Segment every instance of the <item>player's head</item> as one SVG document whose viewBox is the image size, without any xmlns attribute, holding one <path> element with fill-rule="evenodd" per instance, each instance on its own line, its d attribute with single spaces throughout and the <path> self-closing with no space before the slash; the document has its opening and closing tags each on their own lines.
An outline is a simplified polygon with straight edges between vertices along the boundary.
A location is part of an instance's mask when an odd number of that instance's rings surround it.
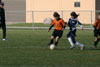
<svg viewBox="0 0 100 67">
<path fill-rule="evenodd" d="M 60 17 L 60 16 L 58 12 L 54 12 L 53 16 L 55 16 L 53 17 L 57 19 L 57 21 Z"/>
<path fill-rule="evenodd" d="M 78 17 L 80 15 L 75 13 L 77 12 L 73 12 L 70 14 L 73 19 L 74 19 Z"/>
<path fill-rule="evenodd" d="M 100 13 L 98 13 L 98 19 L 100 19 Z"/>
</svg>

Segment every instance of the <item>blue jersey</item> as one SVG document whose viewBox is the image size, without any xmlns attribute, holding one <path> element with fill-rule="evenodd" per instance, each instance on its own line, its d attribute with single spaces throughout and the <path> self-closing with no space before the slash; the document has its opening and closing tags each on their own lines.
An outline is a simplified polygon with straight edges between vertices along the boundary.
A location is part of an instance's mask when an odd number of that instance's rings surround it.
<svg viewBox="0 0 100 67">
<path fill-rule="evenodd" d="M 70 27 L 70 30 L 74 31 L 72 30 L 76 30 L 76 26 L 78 23 L 81 27 L 83 25 L 77 20 L 79 19 L 74 19 L 70 18 L 68 22 L 68 26 Z"/>
</svg>

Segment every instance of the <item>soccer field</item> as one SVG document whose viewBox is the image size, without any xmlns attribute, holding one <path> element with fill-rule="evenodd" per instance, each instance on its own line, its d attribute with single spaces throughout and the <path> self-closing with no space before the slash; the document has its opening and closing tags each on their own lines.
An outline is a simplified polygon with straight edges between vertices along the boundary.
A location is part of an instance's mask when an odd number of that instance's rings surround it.
<svg viewBox="0 0 100 67">
<path fill-rule="evenodd" d="M 49 50 L 49 47 L 47 45 L 50 39 L 50 37 L 52 33 L 52 31 L 48 33 L 47 30 L 9 30 L 7 32 L 7 36 L 8 40 L 7 42 L 3 42 L 2 39 L 2 31 L 0 31 L 0 67 L 100 67 L 100 45 L 98 45 L 98 49 L 94 49 L 93 46 L 93 42 L 94 38 L 93 35 L 93 31 L 91 30 L 78 30 L 77 33 L 77 41 L 78 41 L 86 45 L 86 49 L 84 51 L 80 51 L 80 48 L 76 46 L 76 48 L 72 50 L 70 50 L 70 45 L 67 39 L 66 40 L 66 35 L 68 32 L 69 31 L 65 30 L 64 34 L 60 41 L 59 42 L 58 47 L 57 49 L 53 51 Z"/>
</svg>

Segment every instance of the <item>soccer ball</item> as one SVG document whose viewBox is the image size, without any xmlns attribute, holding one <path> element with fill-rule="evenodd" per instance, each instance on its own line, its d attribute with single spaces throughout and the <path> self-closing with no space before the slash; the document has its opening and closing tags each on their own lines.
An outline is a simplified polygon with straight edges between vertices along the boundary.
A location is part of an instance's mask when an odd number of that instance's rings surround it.
<svg viewBox="0 0 100 67">
<path fill-rule="evenodd" d="M 43 24 L 51 24 L 53 22 L 52 18 L 47 17 L 49 18 L 45 18 L 43 22 L 45 23 Z"/>
<path fill-rule="evenodd" d="M 50 50 L 54 50 L 56 46 L 53 44 L 50 45 Z"/>
</svg>

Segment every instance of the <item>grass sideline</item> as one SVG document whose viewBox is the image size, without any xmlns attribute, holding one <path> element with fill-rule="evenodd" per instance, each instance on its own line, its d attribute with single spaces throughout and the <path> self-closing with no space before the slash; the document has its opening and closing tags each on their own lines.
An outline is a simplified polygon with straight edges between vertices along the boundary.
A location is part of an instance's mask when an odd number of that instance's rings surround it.
<svg viewBox="0 0 100 67">
<path fill-rule="evenodd" d="M 68 40 L 66 39 L 66 35 L 68 32 L 68 30 L 65 30 L 64 34 L 60 41 L 58 45 L 58 49 L 53 51 L 50 51 L 47 45 L 50 39 L 50 37 L 52 33 L 52 31 L 49 32 L 49 33 L 45 30 L 19 30 L 11 31 L 13 30 L 9 30 L 7 32 L 7 36 L 8 40 L 7 42 L 3 42 L 1 39 L 2 39 L 2 32 L 0 31 L 0 67 L 100 67 L 100 45 L 98 45 L 98 49 L 93 49 L 93 42 L 94 38 L 93 35 L 93 31 L 91 30 L 78 30 L 77 32 L 77 36 L 76 40 L 86 45 L 86 49 L 84 51 L 80 51 L 79 48 L 79 47 L 74 48 L 76 49 L 70 50 L 69 46 L 70 47 Z"/>
</svg>

